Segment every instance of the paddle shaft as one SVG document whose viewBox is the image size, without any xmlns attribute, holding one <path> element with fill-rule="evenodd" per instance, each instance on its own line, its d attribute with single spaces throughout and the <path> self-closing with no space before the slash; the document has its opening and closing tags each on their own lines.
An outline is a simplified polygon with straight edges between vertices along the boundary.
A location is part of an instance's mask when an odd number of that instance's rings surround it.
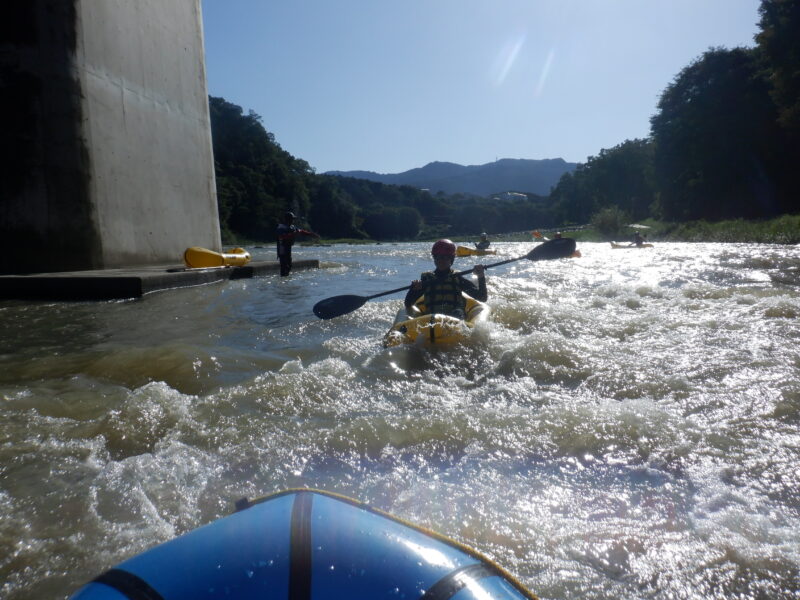
<svg viewBox="0 0 800 600">
<path fill-rule="evenodd" d="M 365 301 L 387 295 L 410 289 L 410 285 L 364 297 Z M 486 269 L 495 267 L 528 258 L 528 254 L 524 256 L 510 259 L 483 266 Z M 471 273 L 475 269 L 473 268 L 455 273 L 457 275 L 465 275 Z"/>
<path fill-rule="evenodd" d="M 356 310 L 362 306 L 369 300 L 410 289 L 412 285 L 409 285 L 367 296 L 349 295 L 341 295 L 321 300 L 314 305 L 313 311 L 316 316 L 322 319 L 328 319 L 340 316 Z M 575 244 L 573 239 L 566 238 L 549 241 L 541 244 L 524 256 L 505 260 L 487 265 L 484 265 L 484 269 L 503 265 L 525 259 L 534 261 L 568 257 L 574 250 Z M 459 276 L 468 274 L 474 271 L 474 268 L 455 273 Z M 565 245 L 570 246 L 565 250 L 558 247 Z"/>
</svg>

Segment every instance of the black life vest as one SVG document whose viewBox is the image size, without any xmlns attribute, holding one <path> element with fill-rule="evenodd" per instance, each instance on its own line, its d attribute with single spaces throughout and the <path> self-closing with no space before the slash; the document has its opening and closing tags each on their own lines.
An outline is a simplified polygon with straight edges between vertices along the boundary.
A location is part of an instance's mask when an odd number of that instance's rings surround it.
<svg viewBox="0 0 800 600">
<path fill-rule="evenodd" d="M 454 309 L 464 311 L 466 307 L 466 302 L 462 294 L 459 276 L 451 270 L 446 277 L 437 277 L 434 272 L 426 272 L 421 275 L 421 280 L 423 287 L 425 307 L 428 313 L 451 313 Z"/>
</svg>

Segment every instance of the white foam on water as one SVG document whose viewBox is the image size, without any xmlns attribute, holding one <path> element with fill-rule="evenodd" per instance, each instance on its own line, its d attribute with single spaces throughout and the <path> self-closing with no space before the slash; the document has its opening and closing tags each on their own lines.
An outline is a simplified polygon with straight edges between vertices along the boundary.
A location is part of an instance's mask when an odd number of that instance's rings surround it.
<svg viewBox="0 0 800 600">
<path fill-rule="evenodd" d="M 0 305 L 0 322 L 14 337 L 0 340 L 0 417 L 4 425 L 0 456 L 0 544 L 12 550 L 0 560 L 1 596 L 57 598 L 128 555 L 231 512 L 235 499 L 305 485 L 344 493 L 468 543 L 497 560 L 543 597 L 790 597 L 798 591 L 800 389 L 797 315 L 800 291 L 789 283 L 799 262 L 796 248 L 661 243 L 650 251 L 616 252 L 602 244 L 581 244 L 583 259 L 518 263 L 487 271 L 493 319 L 478 326 L 468 343 L 448 352 L 380 347 L 403 295 L 372 299 L 353 313 L 324 322 L 311 316 L 311 306 L 321 298 L 350 293 L 367 295 L 407 284 L 431 265 L 423 244 L 319 248 L 336 268 L 158 295 L 129 303 Z M 498 244 L 498 259 L 525 255 L 528 244 Z"/>
</svg>

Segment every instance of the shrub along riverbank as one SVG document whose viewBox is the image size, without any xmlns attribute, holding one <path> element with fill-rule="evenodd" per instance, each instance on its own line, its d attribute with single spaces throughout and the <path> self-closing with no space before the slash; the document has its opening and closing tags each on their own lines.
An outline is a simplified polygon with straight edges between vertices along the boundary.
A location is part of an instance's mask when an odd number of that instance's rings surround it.
<svg viewBox="0 0 800 600">
<path fill-rule="evenodd" d="M 665 222 L 648 219 L 637 223 L 648 228 L 639 230 L 650 242 L 702 242 L 796 244 L 800 243 L 800 215 L 784 215 L 770 220 L 747 220 L 741 219 L 713 222 L 700 220 L 682 223 Z M 581 227 L 561 229 L 564 236 L 574 238 L 579 241 L 592 242 L 626 241 L 631 240 L 637 228 L 633 228 L 628 224 L 619 224 L 610 229 L 606 228 L 600 229 L 595 223 Z M 489 236 L 492 241 L 534 241 L 531 231 Z M 540 231 L 545 237 L 552 238 L 556 229 L 541 229 Z M 476 242 L 479 236 L 475 234 L 474 239 L 462 237 L 453 240 L 457 242 Z"/>
<path fill-rule="evenodd" d="M 773 219 L 754 221 L 740 219 L 716 222 L 696 221 L 681 223 L 664 222 L 648 219 L 638 223 L 649 228 L 639 230 L 650 242 L 714 242 L 737 243 L 798 244 L 800 240 L 800 215 L 784 215 Z M 562 229 L 564 236 L 574 238 L 579 241 L 590 242 L 627 241 L 632 239 L 635 229 L 626 224 L 620 224 L 611 231 L 601 231 L 594 225 Z M 305 246 L 340 244 L 372 244 L 393 242 L 350 238 L 324 239 L 299 242 Z M 490 240 L 497 242 L 536 242 L 531 230 L 512 233 L 489 235 Z M 470 246 L 480 238 L 479 233 L 472 236 L 453 236 L 453 242 Z M 542 236 L 553 238 L 556 229 L 541 229 Z M 241 241 L 236 243 L 228 242 L 222 245 L 241 245 Z M 436 241 L 433 239 L 407 240 L 408 241 Z"/>
<path fill-rule="evenodd" d="M 791 244 L 800 244 L 800 215 L 784 215 L 773 219 L 763 220 L 748 220 L 740 219 L 712 222 L 702 220 L 679 223 L 657 221 L 648 219 L 638 223 L 650 228 L 638 230 L 650 241 L 701 242 L 749 243 Z M 631 239 L 636 229 L 623 225 L 612 231 L 602 232 L 593 225 L 569 235 L 583 241 L 622 241 Z"/>
</svg>

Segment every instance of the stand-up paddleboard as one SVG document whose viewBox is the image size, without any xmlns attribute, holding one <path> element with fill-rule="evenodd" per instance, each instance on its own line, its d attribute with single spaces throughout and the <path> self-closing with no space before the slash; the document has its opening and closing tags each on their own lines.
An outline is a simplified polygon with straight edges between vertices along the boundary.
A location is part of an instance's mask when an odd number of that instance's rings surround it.
<svg viewBox="0 0 800 600">
<path fill-rule="evenodd" d="M 201 268 L 231 266 L 242 266 L 249 262 L 251 258 L 249 252 L 242 248 L 235 248 L 225 253 L 216 252 L 202 247 L 191 247 L 186 249 L 184 256 L 184 261 L 187 267 L 192 268 Z"/>
<path fill-rule="evenodd" d="M 395 600 L 400 599 L 453 600 L 515 600 L 536 598 L 509 573 L 471 548 L 430 531 L 415 526 L 352 499 L 314 490 L 287 490 L 254 502 L 239 501 L 237 512 L 124 561 L 84 586 L 73 596 L 73 600 L 123 600 L 127 599 L 172 600 L 215 598 L 230 600 Z"/>
</svg>

